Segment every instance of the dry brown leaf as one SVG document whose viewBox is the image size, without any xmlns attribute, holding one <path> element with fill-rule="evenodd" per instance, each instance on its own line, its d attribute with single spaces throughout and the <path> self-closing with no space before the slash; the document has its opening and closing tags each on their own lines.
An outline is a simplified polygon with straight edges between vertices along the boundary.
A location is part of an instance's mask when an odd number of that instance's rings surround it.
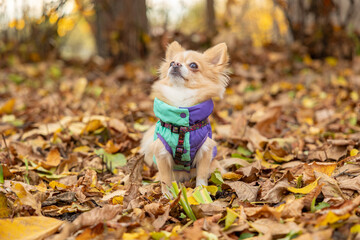
<svg viewBox="0 0 360 240">
<path fill-rule="evenodd" d="M 307 240 L 311 239 L 318 240 L 327 240 L 332 239 L 332 237 L 333 229 L 325 229 L 327 230 L 322 230 L 312 233 L 307 233 L 303 234 L 298 237 L 297 237 L 292 240 Z"/>
<path fill-rule="evenodd" d="M 318 184 L 323 185 L 322 188 L 322 192 L 325 197 L 325 202 L 330 201 L 335 203 L 339 203 L 343 202 L 345 198 L 339 187 L 339 186 L 336 180 L 323 173 L 318 172 L 314 170 L 315 177 L 318 178 L 320 177 Z"/>
<path fill-rule="evenodd" d="M 259 172 L 261 168 L 261 164 L 260 161 L 256 161 L 245 167 L 239 168 L 240 169 L 236 170 L 236 173 L 239 173 L 246 177 L 254 176 L 255 174 Z"/>
<path fill-rule="evenodd" d="M 356 177 L 355 178 L 338 180 L 338 184 L 341 190 L 342 189 L 349 189 L 354 190 L 360 192 L 360 175 Z"/>
<path fill-rule="evenodd" d="M 124 133 L 127 134 L 128 132 L 128 130 L 124 122 L 119 120 L 120 119 L 111 118 L 109 122 L 109 127 L 114 129 L 120 133 Z"/>
<path fill-rule="evenodd" d="M 287 202 L 281 212 L 281 217 L 284 218 L 300 217 L 302 214 L 302 210 L 304 206 L 304 198 L 299 198 L 301 199 L 297 199 Z"/>
<path fill-rule="evenodd" d="M 24 205 L 28 205 L 32 207 L 36 212 L 36 214 L 40 216 L 42 215 L 41 210 L 41 202 L 37 199 L 20 184 L 19 183 L 15 183 L 11 188 L 12 191 L 16 194 L 19 199 L 21 204 Z"/>
<path fill-rule="evenodd" d="M 265 205 L 261 207 L 252 207 L 244 208 L 244 211 L 247 216 L 251 219 L 266 218 L 277 220 L 279 220 L 281 216 L 281 213 L 274 208 L 267 205 Z"/>
<path fill-rule="evenodd" d="M 263 234 L 267 234 L 269 233 L 273 236 L 283 236 L 287 234 L 292 231 L 293 232 L 298 232 L 303 230 L 303 228 L 299 226 L 294 222 L 279 223 L 279 222 L 269 219 L 265 218 L 254 221 L 253 223 L 249 224 L 259 232 Z"/>
<path fill-rule="evenodd" d="M 287 180 L 288 179 L 283 179 L 275 184 L 275 186 L 266 192 L 262 191 L 262 193 L 263 197 L 261 199 L 269 203 L 277 203 L 281 201 L 287 191 L 287 188 L 291 186 Z"/>
<path fill-rule="evenodd" d="M 102 208 L 95 208 L 91 210 L 88 212 L 83 213 L 75 219 L 75 221 L 71 223 L 66 223 L 60 233 L 54 236 L 53 240 L 61 240 L 65 239 L 72 234 L 78 230 L 84 227 L 95 225 L 99 224 L 112 219 L 119 214 L 122 210 L 123 209 L 121 205 L 106 205 Z"/>
<path fill-rule="evenodd" d="M 261 119 L 259 119 L 255 126 L 256 129 L 263 135 L 268 138 L 271 138 L 276 136 L 277 135 L 275 127 L 273 124 L 277 121 L 281 113 L 281 107 L 274 107 L 267 109 L 266 113 L 263 115 Z"/>
<path fill-rule="evenodd" d="M 60 163 L 61 161 L 61 157 L 59 152 L 58 149 L 54 148 L 49 153 L 46 158 L 46 161 L 41 164 L 45 169 L 49 169 L 53 167 L 57 167 Z"/>
<path fill-rule="evenodd" d="M 129 206 L 128 205 L 131 201 L 136 199 L 139 194 L 140 194 L 138 190 L 141 185 L 142 177 L 141 173 L 143 166 L 144 155 L 138 155 L 128 161 L 128 165 L 131 170 L 130 176 L 129 177 L 129 181 L 130 183 L 125 194 L 123 202 L 124 206 L 125 207 Z"/>
<path fill-rule="evenodd" d="M 226 180 L 224 184 L 228 185 L 229 187 L 235 191 L 239 199 L 243 201 L 248 200 L 246 201 L 252 202 L 256 201 L 257 194 L 259 189 L 259 186 L 253 186 L 249 184 L 239 181 L 231 182 Z"/>
<path fill-rule="evenodd" d="M 21 159 L 26 158 L 26 159 L 31 161 L 38 162 L 43 160 L 43 157 L 39 154 L 33 152 L 32 147 L 24 143 L 20 142 L 11 142 L 10 145 L 10 149 L 11 153 L 15 156 L 17 156 Z"/>
<path fill-rule="evenodd" d="M 221 166 L 226 169 L 228 169 L 233 166 L 235 165 L 239 165 L 243 167 L 246 167 L 250 165 L 250 163 L 245 160 L 238 158 L 229 158 L 219 161 Z"/>
<path fill-rule="evenodd" d="M 201 218 L 209 216 L 212 216 L 221 213 L 225 211 L 227 206 L 229 203 L 225 201 L 224 201 L 217 200 L 212 203 L 206 204 L 192 205 L 191 207 L 195 215 L 198 219 Z"/>
<path fill-rule="evenodd" d="M 323 148 L 325 148 L 324 150 L 320 150 L 310 151 L 309 155 L 308 156 L 308 160 L 319 160 L 324 161 L 329 159 L 338 160 L 342 157 L 346 155 L 347 151 L 347 147 L 342 145 L 328 145 Z"/>
</svg>

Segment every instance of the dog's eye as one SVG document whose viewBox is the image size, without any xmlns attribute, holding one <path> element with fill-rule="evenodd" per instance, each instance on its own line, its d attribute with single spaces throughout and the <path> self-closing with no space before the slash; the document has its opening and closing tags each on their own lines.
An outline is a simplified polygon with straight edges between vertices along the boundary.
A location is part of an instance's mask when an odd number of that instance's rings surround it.
<svg viewBox="0 0 360 240">
<path fill-rule="evenodd" d="M 195 69 L 199 68 L 197 67 L 199 66 L 195 63 L 193 62 L 189 64 L 190 68 Z"/>
<path fill-rule="evenodd" d="M 171 67 L 174 65 L 174 61 L 173 60 L 170 64 L 170 68 Z"/>
</svg>

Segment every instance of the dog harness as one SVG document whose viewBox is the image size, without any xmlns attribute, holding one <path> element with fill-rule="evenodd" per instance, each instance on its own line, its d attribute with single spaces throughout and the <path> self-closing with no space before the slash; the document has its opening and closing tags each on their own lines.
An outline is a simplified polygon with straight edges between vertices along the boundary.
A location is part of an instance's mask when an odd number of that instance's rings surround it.
<svg viewBox="0 0 360 240">
<path fill-rule="evenodd" d="M 214 104 L 212 100 L 210 99 L 197 105 L 190 107 L 182 107 L 178 108 L 167 104 L 159 99 L 155 98 L 154 103 L 154 114 L 160 119 L 156 124 L 154 139 L 155 140 L 159 138 L 162 142 L 169 153 L 173 156 L 174 163 L 174 170 L 183 171 L 190 171 L 194 159 L 197 152 L 207 139 L 207 137 L 212 138 L 212 132 L 208 117 L 213 111 Z M 213 158 L 216 154 L 216 147 L 213 148 Z M 154 156 L 154 161 L 156 165 L 156 160 Z"/>
</svg>

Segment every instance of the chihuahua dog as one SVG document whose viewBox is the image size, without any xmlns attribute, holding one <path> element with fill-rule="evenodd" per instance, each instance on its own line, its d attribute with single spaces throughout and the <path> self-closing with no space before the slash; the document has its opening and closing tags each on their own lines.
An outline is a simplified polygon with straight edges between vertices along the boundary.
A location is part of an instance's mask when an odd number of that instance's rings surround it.
<svg viewBox="0 0 360 240">
<path fill-rule="evenodd" d="M 154 113 L 160 120 L 145 133 L 140 146 L 145 156 L 145 162 L 149 165 L 155 163 L 158 169 L 163 193 L 169 193 L 166 186 L 170 186 L 172 181 L 186 181 L 196 176 L 196 186 L 207 184 L 210 171 L 220 167 L 217 161 L 211 161 L 216 154 L 216 144 L 212 137 L 211 127 L 208 118 L 213 110 L 213 103 L 212 98 L 217 97 L 222 98 L 229 80 L 227 73 L 227 65 L 229 60 L 226 43 L 221 43 L 207 50 L 203 53 L 184 49 L 176 40 L 168 46 L 165 59 L 160 68 L 160 79 L 152 86 L 152 94 L 155 98 L 154 103 Z"/>
</svg>

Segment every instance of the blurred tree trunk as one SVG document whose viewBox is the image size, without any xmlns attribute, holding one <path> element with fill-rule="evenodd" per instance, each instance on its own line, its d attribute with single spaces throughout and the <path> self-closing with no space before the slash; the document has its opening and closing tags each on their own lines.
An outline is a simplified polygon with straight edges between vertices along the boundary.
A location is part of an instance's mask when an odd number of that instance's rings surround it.
<svg viewBox="0 0 360 240">
<path fill-rule="evenodd" d="M 350 58 L 358 51 L 356 44 L 356 40 L 360 35 L 353 29 L 349 32 L 349 27 L 353 26 L 358 27 L 356 19 L 360 9 L 360 3 L 354 0 L 311 0 L 307 1 L 299 0 L 274 0 L 274 3 L 278 5 L 282 8 L 287 19 L 290 31 L 293 36 L 294 40 L 308 47 L 309 52 L 313 57 L 320 58 L 327 56 L 345 57 Z"/>
<path fill-rule="evenodd" d="M 116 62 L 124 62 L 129 61 L 143 57 L 146 53 L 146 44 L 148 40 L 148 23 L 146 13 L 146 5 L 145 0 L 95 0 L 96 19 L 94 23 L 95 36 L 98 53 L 101 56 L 105 58 L 111 58 Z"/>
<path fill-rule="evenodd" d="M 208 37 L 212 38 L 216 33 L 216 23 L 215 25 L 216 20 L 215 13 L 214 4 L 214 0 L 206 0 L 206 17 L 207 21 Z"/>
</svg>

